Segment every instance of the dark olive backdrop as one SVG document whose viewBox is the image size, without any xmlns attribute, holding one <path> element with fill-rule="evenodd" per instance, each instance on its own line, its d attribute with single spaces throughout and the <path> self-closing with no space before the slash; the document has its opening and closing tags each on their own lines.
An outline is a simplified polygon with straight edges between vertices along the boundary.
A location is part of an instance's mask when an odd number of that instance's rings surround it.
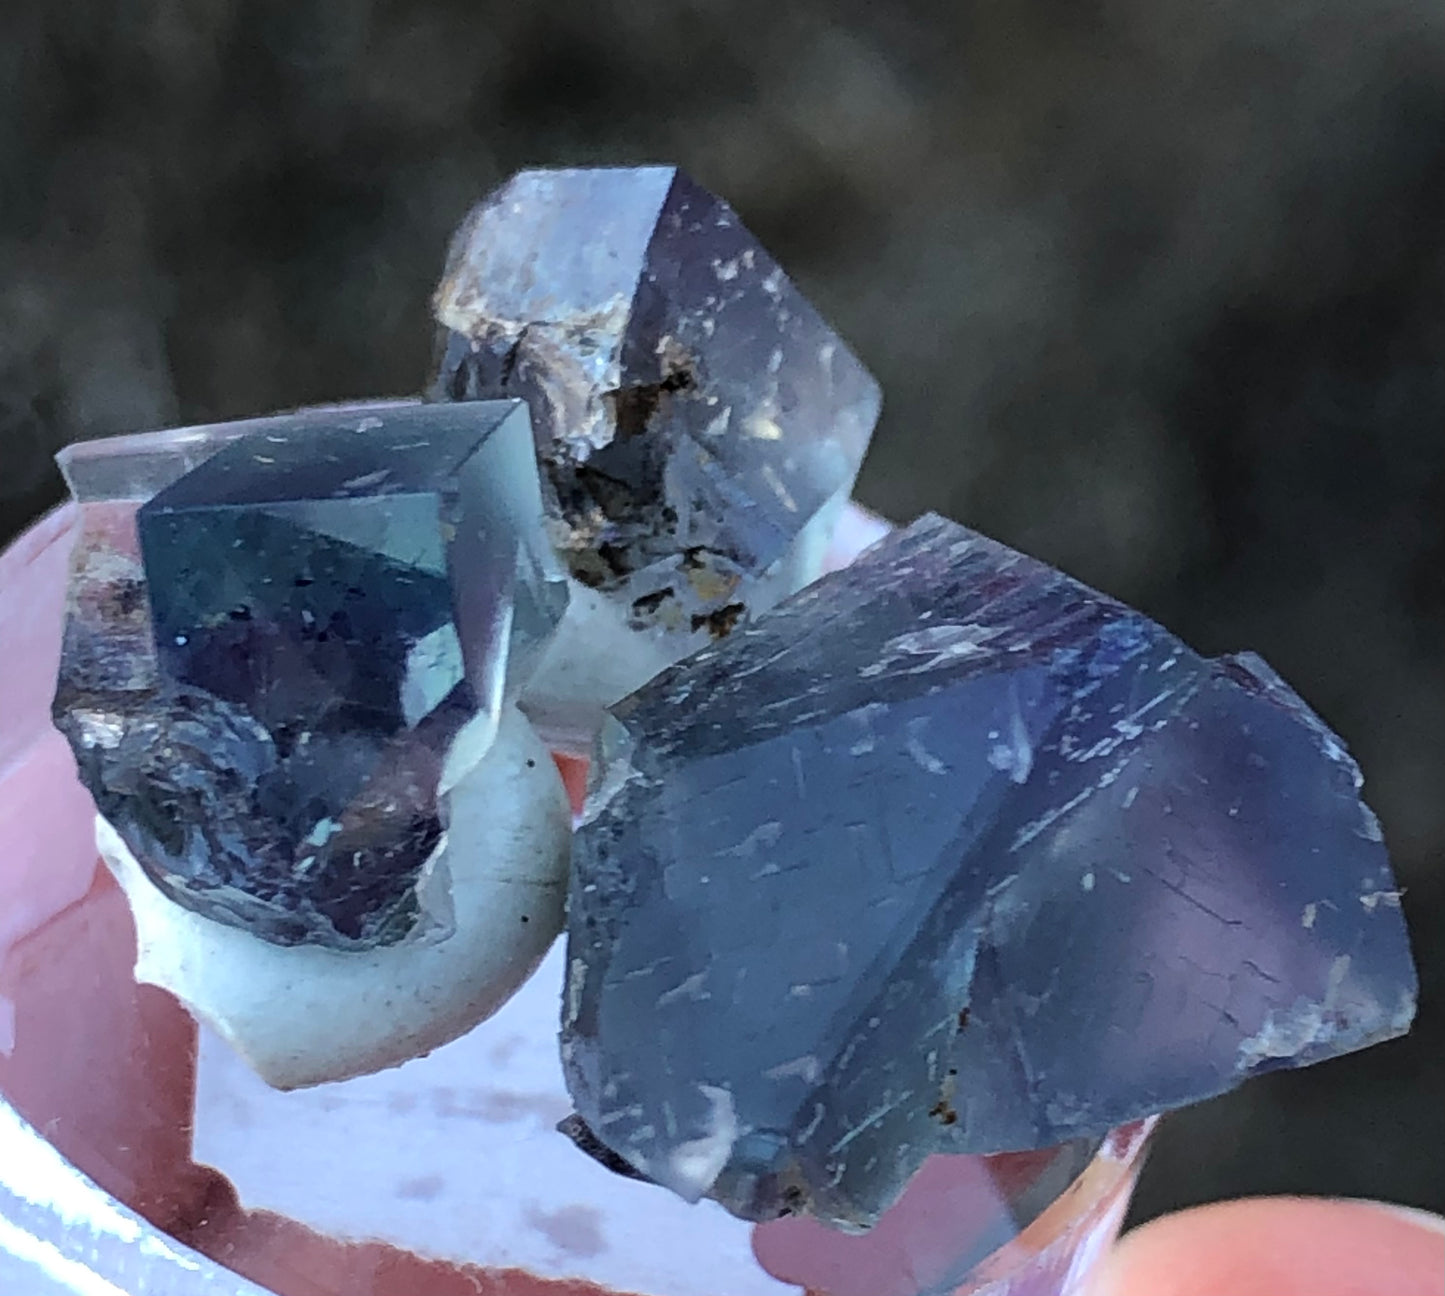
<svg viewBox="0 0 1445 1296">
<path fill-rule="evenodd" d="M 522 164 L 677 160 L 730 201 L 878 373 L 887 413 L 859 487 L 863 500 L 900 520 L 938 508 L 1141 606 L 1206 651 L 1257 648 L 1347 737 L 1398 860 L 1426 989 L 1414 1037 L 1301 1075 L 1277 1075 L 1170 1121 L 1140 1193 L 1141 1214 L 1224 1194 L 1281 1190 L 1380 1195 L 1445 1210 L 1445 220 L 1445 8 L 1424 0 L 952 0 L 824 5 L 815 0 L 550 0 L 276 0 L 14 0 L 0 8 L 0 540 L 59 498 L 49 455 L 69 439 L 352 396 L 415 392 L 430 359 L 427 301 L 451 227 L 484 190 Z"/>
</svg>

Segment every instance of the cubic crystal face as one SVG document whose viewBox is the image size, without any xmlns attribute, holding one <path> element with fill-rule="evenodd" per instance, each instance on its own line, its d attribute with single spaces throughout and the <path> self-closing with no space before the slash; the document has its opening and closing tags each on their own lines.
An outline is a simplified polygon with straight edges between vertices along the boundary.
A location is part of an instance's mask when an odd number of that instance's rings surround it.
<svg viewBox="0 0 1445 1296">
<path fill-rule="evenodd" d="M 639 642 L 611 651 L 614 670 L 599 670 L 597 702 L 611 702 L 673 660 L 813 579 L 834 513 L 852 487 L 879 411 L 878 386 L 723 202 L 671 167 L 521 172 L 480 205 L 459 231 L 434 305 L 445 337 L 433 395 L 445 401 L 516 395 L 531 404 L 553 539 L 575 580 L 597 592 Z M 544 717 L 555 696 L 575 694 L 580 666 L 573 660 L 562 678 L 538 679 L 531 704 Z"/>
<path fill-rule="evenodd" d="M 1413 1016 L 1416 982 L 1389 862 L 1354 763 L 1323 723 L 1254 655 L 1204 660 L 1147 618 L 1026 557 L 938 517 L 925 518 L 615 706 L 587 814 L 575 842 L 562 1055 L 581 1124 L 632 1167 L 691 1199 L 708 1194 L 747 1219 L 805 1210 L 845 1228 L 870 1225 L 931 1152 L 997 1152 L 1098 1137 L 1122 1122 L 1218 1094 L 1261 1070 L 1311 1063 L 1403 1032 Z"/>
<path fill-rule="evenodd" d="M 446 832 L 446 793 L 487 751 L 504 702 L 514 698 L 566 606 L 565 581 L 544 538 L 528 415 L 518 401 L 460 407 L 398 406 L 363 414 L 310 412 L 240 423 L 199 457 L 179 438 L 173 448 L 191 456 L 184 471 L 168 481 L 165 433 L 132 448 L 161 489 L 150 499 L 81 498 L 85 521 L 77 551 L 55 715 L 100 810 L 158 886 L 179 903 L 276 943 L 366 948 L 403 939 L 425 918 L 445 923 L 446 879 L 431 867 Z M 95 481 L 125 481 L 109 462 Z M 83 455 L 71 480 L 88 481 Z"/>
</svg>

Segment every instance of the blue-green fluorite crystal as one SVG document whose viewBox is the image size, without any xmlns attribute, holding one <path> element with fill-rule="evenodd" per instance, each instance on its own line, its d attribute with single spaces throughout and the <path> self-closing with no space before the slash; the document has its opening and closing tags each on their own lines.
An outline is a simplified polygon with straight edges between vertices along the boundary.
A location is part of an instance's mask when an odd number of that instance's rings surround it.
<svg viewBox="0 0 1445 1296">
<path fill-rule="evenodd" d="M 283 416 L 233 425 L 204 458 L 133 509 L 139 561 L 82 540 L 55 713 L 99 808 L 161 888 L 187 906 L 276 942 L 362 948 L 406 937 L 422 917 L 417 889 L 446 828 L 445 789 L 485 752 L 502 705 L 514 698 L 565 606 L 565 585 L 544 537 L 528 414 L 518 401 L 459 407 L 395 406 L 368 412 Z M 165 463 L 165 433 L 138 449 Z"/>
</svg>

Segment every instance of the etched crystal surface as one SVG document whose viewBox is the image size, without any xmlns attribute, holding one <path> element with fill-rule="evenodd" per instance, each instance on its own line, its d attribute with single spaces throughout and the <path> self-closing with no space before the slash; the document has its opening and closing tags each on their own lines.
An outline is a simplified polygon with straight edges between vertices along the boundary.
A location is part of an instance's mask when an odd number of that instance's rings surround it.
<svg viewBox="0 0 1445 1296">
<path fill-rule="evenodd" d="M 870 1225 L 930 1152 L 993 1152 L 1099 1136 L 1120 1122 L 1215 1095 L 1264 1070 L 1312 1063 L 1405 1031 L 1414 1011 L 1416 981 L 1386 851 L 1345 747 L 1258 657 L 1202 658 L 1148 619 L 1036 561 L 937 517 L 926 517 L 718 644 L 702 650 L 614 708 L 591 801 L 574 850 L 562 1056 L 582 1126 L 635 1169 L 691 1199 L 708 1194 L 747 1219 L 804 1209 L 841 1226 Z"/>
<path fill-rule="evenodd" d="M 274 942 L 364 948 L 403 939 L 426 917 L 445 921 L 445 879 L 429 866 L 445 838 L 447 792 L 487 751 L 503 703 L 514 696 L 564 610 L 566 585 L 544 538 L 528 415 L 518 401 L 465 407 L 405 406 L 251 420 L 195 449 L 195 439 L 166 433 L 139 439 L 125 451 L 140 474 L 121 472 L 106 450 L 66 461 L 84 511 L 54 713 L 99 809 L 159 887 L 182 904 Z"/>
<path fill-rule="evenodd" d="M 613 672 L 601 671 L 599 702 L 613 701 L 661 667 L 811 580 L 833 517 L 858 472 L 880 406 L 877 384 L 723 202 L 671 167 L 520 172 L 480 205 L 458 232 L 435 305 L 445 344 L 433 394 L 444 401 L 519 395 L 531 404 L 554 543 L 577 581 L 602 593 L 622 624 L 651 646 L 622 639 L 611 657 L 637 659 L 622 689 L 613 692 Z M 545 714 L 550 694 L 575 693 L 586 664 L 572 661 L 562 677 L 537 682 L 535 707 Z"/>
</svg>

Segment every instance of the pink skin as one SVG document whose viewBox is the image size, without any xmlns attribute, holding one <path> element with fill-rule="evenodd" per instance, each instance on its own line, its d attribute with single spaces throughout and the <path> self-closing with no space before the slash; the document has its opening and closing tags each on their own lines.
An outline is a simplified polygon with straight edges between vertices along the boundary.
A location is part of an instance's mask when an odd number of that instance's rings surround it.
<svg viewBox="0 0 1445 1296">
<path fill-rule="evenodd" d="M 1369 1202 L 1290 1199 L 1254 1199 L 1219 1203 L 1160 1219 L 1126 1236 L 1096 1276 L 1087 1296 L 1439 1296 L 1445 1289 L 1445 1220 L 1421 1213 L 1405 1213 Z"/>
<path fill-rule="evenodd" d="M 344 1246 L 280 1217 L 242 1211 L 222 1177 L 190 1161 L 189 1121 L 194 1099 L 195 1031 L 189 1017 L 167 994 L 132 982 L 134 935 L 123 899 L 95 857 L 89 799 L 76 782 L 68 751 L 49 723 L 49 704 L 57 665 L 73 511 L 60 509 L 0 555 L 0 956 L 0 1093 L 105 1189 L 134 1206 L 155 1224 L 237 1271 L 290 1296 L 457 1296 L 482 1290 L 501 1296 L 590 1296 L 597 1288 L 427 1261 L 384 1245 Z M 1127 1238 L 1108 1259 L 1090 1296 L 1438 1296 L 1445 1280 L 1445 1222 L 1364 1203 L 1265 1201 L 1227 1203 L 1155 1222 Z M 775 1272 L 817 1283 L 823 1275 L 808 1271 L 807 1238 L 759 1240 L 759 1257 Z M 887 530 L 884 524 L 856 510 L 844 522 L 832 563 L 840 566 Z M 575 799 L 585 784 L 585 762 L 561 761 Z"/>
</svg>

